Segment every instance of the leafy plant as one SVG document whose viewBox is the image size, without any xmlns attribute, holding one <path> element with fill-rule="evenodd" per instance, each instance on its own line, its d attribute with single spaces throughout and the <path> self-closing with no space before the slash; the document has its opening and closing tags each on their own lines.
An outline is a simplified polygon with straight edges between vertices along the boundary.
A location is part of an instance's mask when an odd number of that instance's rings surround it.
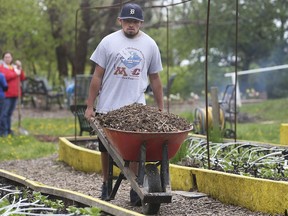
<svg viewBox="0 0 288 216">
<path fill-rule="evenodd" d="M 48 214 L 57 215 L 57 213 L 61 213 L 62 216 L 64 211 L 65 214 L 73 216 L 74 215 L 84 215 L 99 216 L 101 211 L 98 207 L 89 207 L 81 208 L 83 207 L 70 206 L 66 207 L 63 201 L 58 199 L 50 199 L 49 196 L 42 195 L 40 192 L 36 192 L 26 188 L 6 189 L 13 187 L 10 185 L 1 187 L 2 185 L 0 184 L 0 190 L 2 195 L 5 194 L 0 200 L 0 214 L 4 216 L 12 215 L 16 216 L 25 214 L 26 215 L 39 215 Z"/>
<path fill-rule="evenodd" d="M 288 152 L 284 148 L 278 147 L 270 147 L 244 142 L 216 143 L 210 142 L 210 161 L 211 169 L 248 176 L 271 179 L 278 180 L 288 179 L 288 175 L 287 156 Z M 206 145 L 206 140 L 192 137 L 186 141 L 191 142 L 188 145 L 188 153 L 186 156 L 186 161 L 190 161 L 189 165 L 194 167 L 207 168 L 208 160 Z"/>
<path fill-rule="evenodd" d="M 183 159 L 188 153 L 189 142 L 188 141 L 184 141 L 184 142 L 180 147 L 180 148 L 174 157 L 170 159 L 170 162 L 175 164 Z"/>
<path fill-rule="evenodd" d="M 98 208 L 94 207 L 88 208 L 89 207 L 82 208 L 78 208 L 74 206 L 69 206 L 67 209 L 69 213 L 72 213 L 78 215 L 85 215 L 96 216 L 100 215 L 101 210 Z"/>
</svg>

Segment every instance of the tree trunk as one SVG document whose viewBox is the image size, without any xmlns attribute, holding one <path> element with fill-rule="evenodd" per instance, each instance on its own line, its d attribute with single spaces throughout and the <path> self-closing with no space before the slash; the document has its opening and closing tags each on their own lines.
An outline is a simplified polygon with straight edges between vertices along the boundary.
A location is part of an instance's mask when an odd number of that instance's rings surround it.
<svg viewBox="0 0 288 216">
<path fill-rule="evenodd" d="M 66 53 L 66 49 L 65 45 L 60 45 L 56 47 L 56 51 L 57 65 L 58 70 L 60 78 L 61 77 L 67 77 L 68 75 L 67 57 Z"/>
<path fill-rule="evenodd" d="M 89 9 L 82 9 L 81 12 L 82 23 L 83 23 L 79 29 L 79 32 L 77 28 L 78 34 L 77 40 L 76 49 L 74 57 L 72 73 L 74 77 L 77 74 L 83 74 L 85 70 L 85 66 L 87 54 L 88 46 L 88 41 L 90 37 L 90 34 L 91 28 L 93 24 L 91 17 L 91 10 Z M 82 0 L 80 6 L 82 8 L 87 8 L 91 7 L 90 0 Z"/>
</svg>

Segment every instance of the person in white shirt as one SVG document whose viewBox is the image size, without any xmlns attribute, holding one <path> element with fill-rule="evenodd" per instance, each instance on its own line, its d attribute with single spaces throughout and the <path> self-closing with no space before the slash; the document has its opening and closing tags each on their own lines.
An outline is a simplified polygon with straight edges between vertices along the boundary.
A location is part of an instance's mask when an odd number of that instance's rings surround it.
<svg viewBox="0 0 288 216">
<path fill-rule="evenodd" d="M 144 21 L 143 12 L 140 6 L 132 3 L 124 4 L 117 21 L 121 24 L 122 29 L 110 34 L 102 39 L 90 58 L 96 65 L 90 85 L 85 116 L 88 120 L 95 115 L 94 108 L 95 101 L 97 102 L 96 107 L 96 114 L 103 114 L 130 104 L 137 103 L 146 104 L 145 97 L 145 92 L 150 80 L 150 85 L 153 91 L 154 98 L 159 110 L 163 110 L 164 106 L 162 84 L 160 79 L 159 72 L 163 70 L 159 48 L 154 40 L 140 29 Z M 101 142 L 99 142 L 99 149 L 101 155 L 103 182 L 101 199 L 106 200 L 108 197 L 107 188 L 109 155 Z M 140 205 L 141 201 L 135 191 L 130 190 L 130 200 L 133 205 Z M 134 164 L 134 173 L 136 169 Z"/>
</svg>

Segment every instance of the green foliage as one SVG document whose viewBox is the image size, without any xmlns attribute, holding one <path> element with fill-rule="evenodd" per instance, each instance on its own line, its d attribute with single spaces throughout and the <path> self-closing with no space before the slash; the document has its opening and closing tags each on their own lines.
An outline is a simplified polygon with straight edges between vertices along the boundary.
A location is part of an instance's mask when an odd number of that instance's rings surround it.
<svg viewBox="0 0 288 216">
<path fill-rule="evenodd" d="M 256 65 L 256 68 L 287 63 L 287 55 L 283 52 L 284 48 L 287 44 L 283 39 L 285 24 L 288 18 L 284 11 L 287 11 L 288 3 L 279 1 L 264 1 L 247 1 L 239 3 L 238 38 L 238 70 L 246 70 L 251 68 Z M 173 68 L 179 75 L 173 87 L 173 92 L 178 92 L 183 97 L 187 97 L 192 92 L 199 94 L 205 89 L 205 55 L 206 23 L 202 21 L 205 20 L 207 13 L 207 1 L 189 2 L 171 9 L 171 16 L 174 22 L 183 23 L 182 25 L 178 25 L 171 32 L 170 43 L 171 52 L 174 65 L 179 65 L 183 59 L 189 60 L 189 66 L 180 71 Z M 236 5 L 235 1 L 225 0 L 211 2 L 208 48 L 208 87 L 217 86 L 220 88 L 230 83 L 230 79 L 224 78 L 224 72 L 231 72 L 235 70 L 235 62 L 236 19 L 235 15 Z M 277 76 L 271 76 L 271 72 L 264 78 L 258 78 L 249 86 L 262 85 L 266 83 L 266 89 L 269 97 L 284 97 L 288 95 L 285 85 L 287 82 L 288 76 L 286 72 Z M 239 77 L 240 84 L 244 89 L 251 80 L 251 75 Z M 180 20 L 185 16 L 190 18 Z"/>
<path fill-rule="evenodd" d="M 59 199 L 53 199 L 38 192 L 33 191 L 31 195 L 31 190 L 23 189 L 20 191 L 16 190 L 11 192 L 9 197 L 0 199 L 0 213 L 6 215 L 12 215 L 16 216 L 18 215 L 22 215 L 26 213 L 30 215 L 40 215 L 44 214 L 55 215 L 51 212 L 65 212 L 70 214 L 68 215 L 84 215 L 99 216 L 101 211 L 98 207 L 87 207 L 83 208 L 74 206 L 68 206 L 67 209 L 63 200 Z M 11 198 L 13 198 L 13 203 L 10 202 Z M 67 214 L 62 214 L 65 215 Z"/>
<path fill-rule="evenodd" d="M 210 142 L 209 146 L 210 158 L 210 169 L 242 175 L 277 180 L 287 179 L 288 173 L 285 169 L 286 160 L 284 154 L 281 154 L 285 148 L 273 148 L 266 146 L 257 145 L 256 143 L 246 142 L 240 141 L 242 142 L 234 142 L 216 143 Z M 194 167 L 208 168 L 208 163 L 207 144 L 204 140 L 191 137 L 190 139 L 189 150 L 186 158 L 190 165 Z"/>
<path fill-rule="evenodd" d="M 170 163 L 176 164 L 176 163 L 180 161 L 187 156 L 188 153 L 189 143 L 187 140 L 185 140 L 180 147 L 180 148 L 174 157 L 170 159 Z"/>
<path fill-rule="evenodd" d="M 209 139 L 213 142 L 222 143 L 224 140 L 222 130 L 221 132 L 220 128 L 212 128 L 214 129 L 210 130 L 209 135 Z"/>
<path fill-rule="evenodd" d="M 45 142 L 40 142 L 35 139 L 35 137 L 31 136 L 22 136 L 24 135 L 16 136 L 8 136 L 4 138 L 3 136 L 0 140 L 0 146 L 1 152 L 0 157 L 0 161 L 5 160 L 26 159 L 30 159 L 42 157 L 49 155 L 50 155 L 57 152 L 57 147 L 58 146 L 53 143 Z"/>
<path fill-rule="evenodd" d="M 34 118 L 27 118 L 23 119 L 22 124 L 23 128 L 33 133 L 33 135 L 41 135 L 46 134 L 44 135 L 59 136 L 70 136 L 74 134 L 75 124 L 75 120 L 72 116 L 71 118 L 44 118 L 38 118 L 40 119 Z"/>
<path fill-rule="evenodd" d="M 13 52 L 15 59 L 20 59 L 28 76 L 40 75 L 48 77 L 50 82 L 58 84 L 60 71 L 56 64 L 58 60 L 55 54 L 56 49 L 60 46 L 66 51 L 61 56 L 63 65 L 67 66 L 69 76 L 75 65 L 75 31 L 76 11 L 83 5 L 97 6 L 110 5 L 115 1 L 49 0 L 11 0 L 1 2 L 0 7 L 0 53 L 8 50 Z M 167 35 L 166 11 L 155 8 L 145 10 L 146 19 L 144 29 L 159 45 L 162 56 L 163 65 L 171 67 L 170 74 L 177 73 L 178 75 L 172 87 L 172 94 L 180 93 L 181 97 L 186 98 L 193 92 L 200 95 L 205 88 L 205 70 L 207 1 L 191 1 L 168 8 L 169 20 L 169 34 Z M 288 1 L 268 1 L 257 0 L 239 2 L 238 43 L 238 71 L 255 68 L 284 64 L 288 62 L 286 33 L 288 16 L 286 12 L 288 7 Z M 233 72 L 235 68 L 236 12 L 236 2 L 229 0 L 211 1 L 208 46 L 208 85 L 222 87 L 231 81 L 224 77 L 224 72 Z M 119 27 L 115 22 L 107 22 L 106 16 L 109 9 L 86 9 L 79 11 L 78 16 L 77 30 L 84 32 L 87 37 L 87 55 L 77 61 L 88 63 L 90 55 L 106 32 Z M 276 98 L 288 96 L 286 85 L 288 77 L 287 73 L 280 74 L 275 77 L 268 73 L 263 79 L 266 83 L 266 89 L 270 97 Z M 238 78 L 241 85 L 255 85 L 259 79 L 253 79 L 242 76 Z M 147 2 L 145 6 L 159 5 L 165 1 Z M 189 60 L 189 67 L 178 67 L 183 60 Z M 87 16 L 87 24 L 83 18 L 83 15 Z M 90 72 L 86 69 L 77 73 Z M 162 81 L 166 80 L 164 73 Z M 86 29 L 87 25 L 92 27 Z"/>
<path fill-rule="evenodd" d="M 72 213 L 76 215 L 83 215 L 98 216 L 102 214 L 100 214 L 101 210 L 99 208 L 93 207 L 89 208 L 87 207 L 83 208 L 79 208 L 72 206 L 70 206 L 67 208 L 68 212 Z"/>
<path fill-rule="evenodd" d="M 49 199 L 49 196 L 45 196 L 38 192 L 33 192 L 34 200 L 35 201 L 40 201 L 40 203 L 42 203 L 46 206 L 50 207 L 54 209 L 64 209 L 65 207 L 64 201 L 56 199 Z M 87 207 L 83 208 L 74 206 L 68 206 L 66 209 L 68 212 L 69 213 L 73 215 L 87 215 L 96 216 L 100 215 L 101 210 L 99 208 L 95 207 Z"/>
<path fill-rule="evenodd" d="M 1 52 L 8 50 L 14 54 L 14 59 L 20 59 L 23 63 L 27 75 L 32 75 L 33 65 L 39 65 L 44 71 L 48 63 L 55 60 L 54 49 L 55 46 L 50 33 L 50 28 L 45 17 L 45 13 L 39 8 L 39 1 L 29 0 L 22 1 L 12 0 L 10 1 L 2 1 L 0 6 L 1 16 L 0 22 L 1 28 L 0 32 L 1 38 L 0 44 L 1 46 Z"/>
<path fill-rule="evenodd" d="M 64 207 L 64 202 L 61 200 L 53 200 L 49 199 L 48 200 L 49 196 L 45 196 L 43 195 L 39 192 L 33 192 L 33 202 L 38 201 L 46 206 L 56 209 L 63 209 Z"/>
<path fill-rule="evenodd" d="M 0 205 L 0 209 L 2 209 L 2 207 L 7 206 L 11 203 L 9 201 L 6 197 L 5 199 L 1 199 Z M 5 210 L 1 210 L 3 211 L 0 211 L 0 214 L 3 214 Z"/>
</svg>

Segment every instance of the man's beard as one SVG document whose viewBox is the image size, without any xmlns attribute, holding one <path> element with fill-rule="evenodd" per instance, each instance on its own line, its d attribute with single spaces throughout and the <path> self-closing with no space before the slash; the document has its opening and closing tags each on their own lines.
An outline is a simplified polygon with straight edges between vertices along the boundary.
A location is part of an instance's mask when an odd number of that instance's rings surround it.
<svg viewBox="0 0 288 216">
<path fill-rule="evenodd" d="M 138 36 L 139 30 L 134 34 L 130 34 L 124 31 L 124 35 L 128 38 L 134 38 L 137 34 Z"/>
</svg>

